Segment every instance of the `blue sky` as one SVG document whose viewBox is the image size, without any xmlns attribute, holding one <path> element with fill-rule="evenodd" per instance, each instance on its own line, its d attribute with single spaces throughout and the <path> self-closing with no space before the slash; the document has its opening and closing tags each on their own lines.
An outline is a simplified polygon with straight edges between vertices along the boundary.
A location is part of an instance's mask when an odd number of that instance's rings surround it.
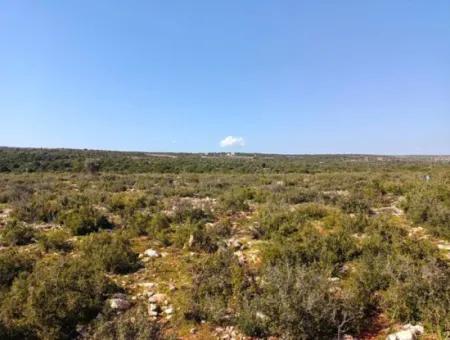
<svg viewBox="0 0 450 340">
<path fill-rule="evenodd" d="M 304 1 L 227 0 L 129 1 L 96 0 L 60 1 L 0 1 L 0 145 L 158 151 L 190 151 L 195 152 L 229 150 L 253 152 L 302 153 L 450 154 L 450 0 Z"/>
</svg>

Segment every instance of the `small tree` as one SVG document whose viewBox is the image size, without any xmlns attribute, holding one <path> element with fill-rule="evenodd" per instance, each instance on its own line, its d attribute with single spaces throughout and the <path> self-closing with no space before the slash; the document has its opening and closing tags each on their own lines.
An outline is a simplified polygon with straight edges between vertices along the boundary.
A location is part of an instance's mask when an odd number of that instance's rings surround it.
<svg viewBox="0 0 450 340">
<path fill-rule="evenodd" d="M 100 164 L 98 160 L 94 159 L 86 159 L 84 163 L 84 166 L 86 171 L 91 174 L 95 174 L 99 172 L 100 170 Z"/>
</svg>

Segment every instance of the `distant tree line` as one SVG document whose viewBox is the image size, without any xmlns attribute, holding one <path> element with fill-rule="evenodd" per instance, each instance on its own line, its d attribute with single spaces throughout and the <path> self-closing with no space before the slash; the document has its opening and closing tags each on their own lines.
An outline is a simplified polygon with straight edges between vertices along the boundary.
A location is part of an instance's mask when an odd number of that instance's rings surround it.
<svg viewBox="0 0 450 340">
<path fill-rule="evenodd" d="M 122 152 L 66 149 L 40 149 L 0 148 L 0 172 L 83 172 L 96 173 L 100 171 L 105 172 L 134 173 L 293 173 L 317 173 L 322 172 L 384 170 L 391 171 L 395 169 L 402 170 L 426 170 L 430 163 L 429 158 L 421 157 L 400 158 L 396 157 L 383 157 L 356 155 L 300 155 L 296 156 L 253 154 L 237 154 L 233 156 L 229 156 L 223 153 L 211 154 L 150 154 L 142 152 Z M 444 165 L 444 160 L 434 166 L 440 166 Z"/>
</svg>

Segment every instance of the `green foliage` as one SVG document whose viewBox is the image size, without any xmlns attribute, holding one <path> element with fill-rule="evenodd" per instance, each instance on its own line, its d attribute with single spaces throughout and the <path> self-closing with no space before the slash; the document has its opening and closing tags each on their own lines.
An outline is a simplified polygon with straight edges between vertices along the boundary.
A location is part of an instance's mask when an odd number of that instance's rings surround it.
<svg viewBox="0 0 450 340">
<path fill-rule="evenodd" d="M 191 303 L 190 308 L 186 313 L 187 317 L 197 321 L 204 320 L 209 320 L 214 322 L 221 323 L 225 321 L 227 316 L 227 310 L 230 304 L 230 300 L 239 288 L 242 280 L 242 271 L 238 265 L 232 252 L 224 251 L 220 251 L 195 266 L 193 276 L 193 282 L 191 294 Z"/>
<path fill-rule="evenodd" d="M 86 171 L 91 174 L 95 174 L 99 172 L 101 166 L 100 165 L 100 161 L 96 159 L 86 159 L 84 163 L 84 165 L 85 171 Z"/>
<path fill-rule="evenodd" d="M 16 220 L 10 220 L 3 229 L 0 229 L 0 243 L 3 243 L 12 246 L 19 245 L 17 246 L 29 244 L 33 242 L 36 235 L 36 233 L 32 227 L 28 226 L 24 223 L 20 222 Z"/>
<path fill-rule="evenodd" d="M 450 329 L 450 267 L 446 264 L 433 261 L 427 262 L 419 265 L 409 259 L 404 259 L 395 264 L 388 273 L 391 284 L 383 293 L 383 305 L 385 309 L 392 318 L 404 322 L 424 322 L 431 326 L 446 330 Z"/>
<path fill-rule="evenodd" d="M 17 276 L 21 273 L 28 273 L 32 270 L 35 260 L 33 256 L 28 253 L 19 252 L 15 249 L 8 249 L 0 252 L 0 289 L 10 285 Z"/>
<path fill-rule="evenodd" d="M 68 239 L 70 236 L 67 231 L 59 229 L 55 229 L 57 230 L 52 230 L 45 233 L 41 233 L 39 236 L 39 240 L 38 242 L 42 249 L 47 252 L 52 251 L 70 251 L 72 248 L 72 246 Z"/>
<path fill-rule="evenodd" d="M 107 295 L 112 292 L 114 288 L 102 272 L 86 260 L 61 257 L 55 257 L 38 262 L 34 270 L 29 276 L 16 279 L 7 295 L 5 296 L 0 313 L 0 319 L 11 337 L 20 335 L 24 338 L 57 339 L 65 339 L 74 338 L 76 334 L 76 325 L 88 322 L 94 318 L 102 308 Z"/>
<path fill-rule="evenodd" d="M 439 186 L 437 187 L 421 187 L 413 191 L 407 195 L 407 199 L 404 206 L 408 216 L 414 223 L 423 224 L 434 234 L 438 236 L 444 237 L 450 240 L 450 189 Z"/>
<path fill-rule="evenodd" d="M 368 213 L 370 210 L 371 204 L 368 198 L 361 192 L 356 192 L 349 195 L 349 196 L 342 196 L 339 202 L 339 205 L 344 212 L 349 213 Z"/>
<path fill-rule="evenodd" d="M 2 242 L 9 249 L 0 249 L 0 339 L 77 338 L 76 325 L 85 325 L 86 338 L 150 339 L 161 337 L 158 325 L 146 319 L 146 311 L 133 307 L 130 311 L 118 313 L 103 306 L 111 291 L 105 275 L 126 283 L 143 278 L 177 285 L 175 292 L 161 283 L 156 287 L 167 294 L 176 311 L 180 306 L 188 318 L 207 321 L 198 336 L 208 336 L 215 323 L 237 326 L 247 335 L 264 338 L 272 336 L 285 339 L 333 339 L 345 332 L 359 338 L 373 319 L 382 314 L 393 324 L 422 322 L 428 335 L 444 337 L 448 329 L 449 291 L 447 253 L 435 245 L 448 237 L 449 185 L 449 164 L 441 162 L 430 163 L 428 158 L 407 158 L 385 157 L 382 162 L 372 156 L 312 156 L 240 155 L 235 157 L 176 154 L 165 157 L 146 154 L 67 150 L 0 149 L 0 186 L 0 231 Z M 141 252 L 149 246 L 169 255 L 151 261 L 137 275 L 119 276 L 137 269 L 139 263 L 132 248 Z M 177 311 L 168 323 L 170 335 L 181 337 L 190 325 Z M 64 229 L 35 232 L 27 225 L 40 223 L 62 225 Z M 85 160 L 97 160 L 102 172 L 85 173 Z M 227 244 L 229 239 L 239 240 L 243 247 Z M 39 240 L 39 247 L 18 245 Z M 430 173 L 432 180 L 422 180 L 425 173 Z M 5 225 L 12 217 L 20 221 Z M 396 207 L 405 209 L 405 216 Z"/>
<path fill-rule="evenodd" d="M 220 205 L 221 209 L 225 211 L 230 212 L 249 211 L 249 206 L 248 201 L 254 198 L 254 193 L 251 189 L 243 188 L 241 189 L 237 189 L 230 191 L 225 192 L 220 198 Z"/>
<path fill-rule="evenodd" d="M 122 236 L 105 231 L 87 236 L 83 241 L 81 245 L 81 249 L 86 259 L 89 259 L 93 265 L 98 265 L 105 270 L 112 273 L 127 273 L 137 269 L 139 266 L 138 259 L 138 255 L 131 250 L 130 242 Z"/>
<path fill-rule="evenodd" d="M 146 307 L 142 305 L 138 305 L 136 308 L 131 309 L 109 321 L 102 321 L 97 324 L 92 335 L 88 336 L 91 340 L 127 340 L 131 339 L 136 340 L 154 340 L 163 339 L 162 330 L 162 326 L 156 322 L 148 319 L 148 313 Z"/>
<path fill-rule="evenodd" d="M 259 230 L 262 235 L 266 238 L 287 237 L 301 231 L 306 225 L 308 221 L 319 220 L 327 216 L 328 212 L 322 205 L 316 204 L 306 204 L 295 208 L 294 210 L 290 210 L 285 207 L 281 208 L 277 207 L 266 207 L 258 211 L 257 222 L 260 227 Z"/>
<path fill-rule="evenodd" d="M 259 294 L 246 299 L 248 305 L 249 300 L 253 306 L 244 313 L 245 320 L 240 321 L 246 325 L 244 329 L 252 335 L 269 331 L 276 334 L 281 334 L 284 339 L 329 339 L 341 336 L 345 333 L 357 330 L 365 316 L 363 302 L 355 299 L 351 292 L 343 291 L 333 282 L 329 281 L 330 271 L 314 267 L 307 267 L 300 265 L 293 265 L 288 262 L 267 267 L 262 274 L 261 279 L 264 283 Z M 256 314 L 249 317 L 248 312 Z M 263 315 L 258 317 L 258 312 Z"/>
<path fill-rule="evenodd" d="M 112 229 L 114 226 L 105 216 L 98 213 L 93 209 L 87 207 L 83 207 L 77 210 L 71 210 L 64 214 L 61 218 L 61 222 L 75 235 L 85 235 L 90 233 L 95 232 L 101 229 Z"/>
</svg>

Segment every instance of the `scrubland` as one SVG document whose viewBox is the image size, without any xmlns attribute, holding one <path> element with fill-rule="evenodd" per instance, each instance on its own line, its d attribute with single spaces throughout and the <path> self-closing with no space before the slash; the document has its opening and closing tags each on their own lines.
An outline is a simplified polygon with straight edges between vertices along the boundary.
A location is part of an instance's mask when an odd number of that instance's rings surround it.
<svg viewBox="0 0 450 340">
<path fill-rule="evenodd" d="M 447 339 L 450 335 L 450 165 L 446 159 L 349 156 L 274 156 L 177 155 L 166 157 L 135 153 L 113 153 L 84 151 L 1 149 L 0 155 L 0 339 L 314 339 L 382 339 L 409 323 L 424 326 L 423 339 Z"/>
</svg>

